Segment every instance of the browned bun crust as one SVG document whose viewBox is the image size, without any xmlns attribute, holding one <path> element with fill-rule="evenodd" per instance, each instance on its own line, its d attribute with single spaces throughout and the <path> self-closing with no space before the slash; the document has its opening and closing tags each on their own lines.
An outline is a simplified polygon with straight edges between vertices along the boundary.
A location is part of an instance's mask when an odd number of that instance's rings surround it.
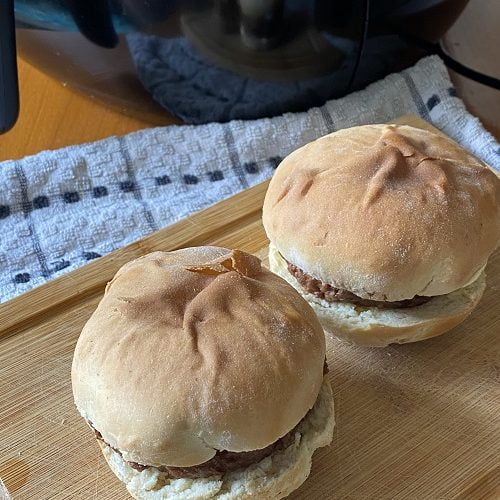
<svg viewBox="0 0 500 500">
<path fill-rule="evenodd" d="M 500 180 L 488 167 L 447 138 L 409 126 L 368 125 L 335 132 L 302 147 L 283 160 L 272 179 L 264 202 L 263 221 L 268 237 L 284 258 L 319 280 L 367 299 L 390 301 L 409 299 L 416 295 L 433 296 L 446 294 L 464 287 L 477 279 L 500 240 Z"/>
<path fill-rule="evenodd" d="M 108 285 L 100 304 L 83 329 L 75 350 L 72 372 L 74 398 L 80 413 L 101 433 L 104 440 L 122 453 L 124 460 L 155 466 L 166 465 L 185 467 L 200 464 L 212 458 L 217 450 L 248 451 L 266 447 L 290 431 L 314 405 L 322 384 L 325 343 L 322 329 L 310 306 L 292 287 L 279 277 L 262 268 L 257 258 L 241 252 L 214 247 L 198 247 L 169 252 L 152 253 L 123 266 Z"/>
</svg>

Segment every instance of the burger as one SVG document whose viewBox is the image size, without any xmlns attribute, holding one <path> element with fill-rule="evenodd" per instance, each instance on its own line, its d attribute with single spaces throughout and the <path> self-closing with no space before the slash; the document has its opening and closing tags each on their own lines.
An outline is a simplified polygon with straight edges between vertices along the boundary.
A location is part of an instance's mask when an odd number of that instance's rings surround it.
<svg viewBox="0 0 500 500">
<path fill-rule="evenodd" d="M 269 185 L 263 208 L 263 223 L 270 242 L 269 253 L 270 269 L 291 283 L 312 306 L 327 332 L 356 344 L 376 346 L 417 341 L 442 334 L 462 322 L 477 305 L 485 288 L 485 265 L 500 241 L 500 181 L 491 169 L 446 137 L 410 126 L 382 125 L 366 125 L 338 131 L 306 145 L 286 157 L 278 167 Z"/>
<path fill-rule="evenodd" d="M 240 251 L 214 247 L 198 247 L 169 252 L 155 252 L 124 265 L 106 288 L 104 296 L 83 330 L 76 345 L 72 367 L 73 393 L 77 409 L 93 431 L 109 465 L 135 499 L 241 499 L 251 497 L 262 499 L 283 498 L 305 481 L 311 469 L 311 458 L 316 448 L 330 444 L 334 423 L 332 392 L 325 371 L 325 344 L 324 333 L 311 307 L 288 283 L 262 267 L 258 258 Z"/>
</svg>

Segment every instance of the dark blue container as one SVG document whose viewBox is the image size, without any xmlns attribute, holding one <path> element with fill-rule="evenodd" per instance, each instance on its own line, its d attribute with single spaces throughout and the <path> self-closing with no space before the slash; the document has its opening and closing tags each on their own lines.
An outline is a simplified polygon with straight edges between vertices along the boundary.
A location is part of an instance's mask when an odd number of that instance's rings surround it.
<svg viewBox="0 0 500 500">
<path fill-rule="evenodd" d="M 461 12 L 468 0 L 191 0 L 14 0 L 18 50 L 28 60 L 61 81 L 119 108 L 126 113 L 146 117 L 154 123 L 163 123 L 170 113 L 189 123 L 257 118 L 306 109 L 359 88 L 389 73 L 411 64 L 424 54 L 417 46 L 416 40 L 437 41 Z"/>
</svg>

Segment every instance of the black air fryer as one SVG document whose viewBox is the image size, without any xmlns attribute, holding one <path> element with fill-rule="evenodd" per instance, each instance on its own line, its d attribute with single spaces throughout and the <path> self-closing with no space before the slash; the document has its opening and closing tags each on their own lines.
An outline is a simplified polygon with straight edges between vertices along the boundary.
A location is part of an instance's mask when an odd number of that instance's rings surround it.
<svg viewBox="0 0 500 500">
<path fill-rule="evenodd" d="M 15 18 L 18 52 L 27 60 L 66 84 L 116 107 L 129 114 L 145 117 L 155 124 L 165 123 L 170 113 L 189 123 L 257 118 L 306 109 L 365 86 L 389 73 L 411 65 L 439 40 L 465 7 L 467 0 L 131 0 L 2 0 L 6 6 L 0 8 L 0 129 L 5 130 L 14 124 L 17 114 L 17 84 L 13 27 Z"/>
</svg>

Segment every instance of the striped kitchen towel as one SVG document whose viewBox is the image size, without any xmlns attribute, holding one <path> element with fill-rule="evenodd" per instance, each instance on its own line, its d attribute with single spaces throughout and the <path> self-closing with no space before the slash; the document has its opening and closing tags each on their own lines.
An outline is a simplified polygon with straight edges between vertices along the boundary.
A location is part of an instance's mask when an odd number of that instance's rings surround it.
<svg viewBox="0 0 500 500">
<path fill-rule="evenodd" d="M 44 152 L 27 158 L 0 163 L 0 301 L 4 301 L 84 264 L 270 177 L 282 158 L 302 145 L 334 130 L 361 124 L 384 122 L 408 113 L 416 114 L 432 123 L 493 167 L 500 170 L 500 145 L 465 108 L 452 85 L 445 67 L 437 56 L 424 58 L 413 67 L 377 82 L 363 90 L 302 113 L 286 114 L 275 118 L 191 126 L 171 126 L 144 130 L 121 137 L 113 137 L 97 142 Z"/>
</svg>

